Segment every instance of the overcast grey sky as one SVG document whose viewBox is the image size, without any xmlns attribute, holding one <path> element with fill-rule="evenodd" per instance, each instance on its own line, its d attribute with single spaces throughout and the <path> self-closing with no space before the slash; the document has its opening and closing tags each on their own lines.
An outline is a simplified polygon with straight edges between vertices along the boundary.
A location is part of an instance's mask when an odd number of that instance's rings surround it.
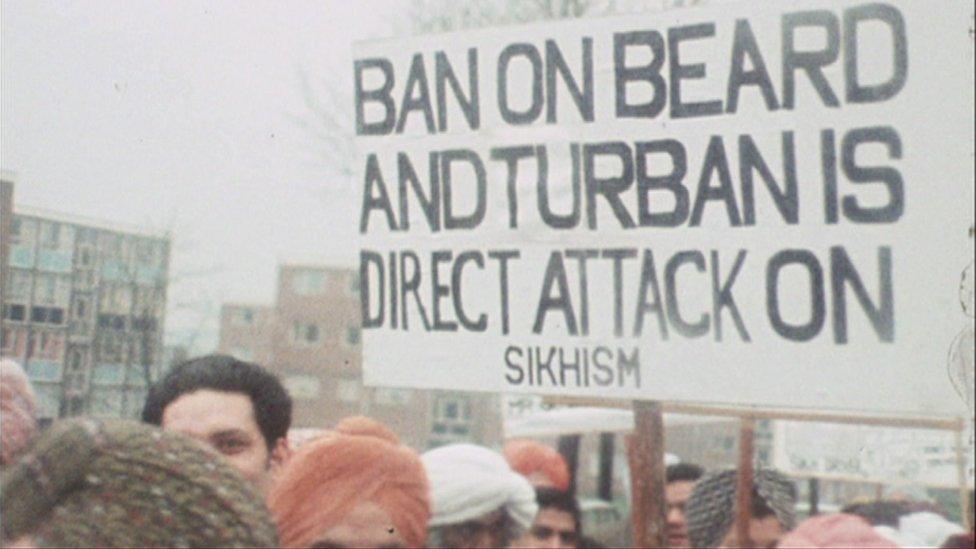
<svg viewBox="0 0 976 549">
<path fill-rule="evenodd" d="M 304 69 L 315 86 L 350 86 L 352 41 L 389 35 L 397 4 L 392 0 L 247 2 L 209 0 L 205 2 L 119 1 L 56 2 L 2 1 L 2 166 L 16 174 L 15 203 L 174 231 L 173 273 L 177 276 L 171 291 L 168 328 L 173 342 L 201 326 L 207 331 L 199 351 L 216 342 L 216 308 L 223 302 L 270 302 L 273 298 L 277 263 L 298 258 L 339 259 L 353 230 L 353 209 L 344 205 L 343 183 L 330 174 L 315 149 L 317 143 L 289 117 L 306 115 L 298 73 Z"/>
</svg>

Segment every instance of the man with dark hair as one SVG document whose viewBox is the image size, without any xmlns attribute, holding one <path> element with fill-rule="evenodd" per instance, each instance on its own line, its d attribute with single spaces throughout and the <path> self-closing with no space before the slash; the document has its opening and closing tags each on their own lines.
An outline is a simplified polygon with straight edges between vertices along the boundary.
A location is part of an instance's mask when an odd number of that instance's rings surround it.
<svg viewBox="0 0 976 549">
<path fill-rule="evenodd" d="M 511 547 L 518 548 L 541 549 L 574 549 L 580 546 L 580 541 L 582 537 L 579 507 L 574 497 L 562 491 L 547 487 L 536 488 L 536 500 L 540 509 L 528 532 L 514 542 Z"/>
<path fill-rule="evenodd" d="M 150 389 L 142 414 L 143 421 L 186 434 L 205 444 L 224 457 L 262 491 L 268 488 L 271 469 L 283 463 L 288 455 L 287 433 L 290 425 L 292 405 L 291 399 L 277 378 L 256 364 L 247 363 L 225 355 L 209 355 L 179 364 Z"/>
<path fill-rule="evenodd" d="M 685 511 L 685 506 L 693 491 L 695 484 L 704 474 L 704 470 L 700 466 L 689 463 L 670 464 L 666 469 L 666 478 L 665 497 L 668 544 L 668 548 L 690 548 Z"/>
</svg>

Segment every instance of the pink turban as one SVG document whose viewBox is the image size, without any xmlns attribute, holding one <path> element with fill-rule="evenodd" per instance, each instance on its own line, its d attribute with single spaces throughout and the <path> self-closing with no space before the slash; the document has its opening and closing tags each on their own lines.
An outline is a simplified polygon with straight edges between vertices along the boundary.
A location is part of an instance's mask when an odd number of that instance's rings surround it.
<svg viewBox="0 0 976 549">
<path fill-rule="evenodd" d="M 843 514 L 818 516 L 805 520 L 795 529 L 781 538 L 777 547 L 797 549 L 804 548 L 888 549 L 897 549 L 899 546 L 876 532 L 872 525 L 864 519 L 855 515 Z"/>
<path fill-rule="evenodd" d="M 35 397 L 25 373 L 19 364 L 9 359 L 1 359 L 0 364 L 0 434 L 3 438 L 0 442 L 0 467 L 5 467 L 13 461 L 20 452 L 26 448 L 37 430 Z"/>
</svg>

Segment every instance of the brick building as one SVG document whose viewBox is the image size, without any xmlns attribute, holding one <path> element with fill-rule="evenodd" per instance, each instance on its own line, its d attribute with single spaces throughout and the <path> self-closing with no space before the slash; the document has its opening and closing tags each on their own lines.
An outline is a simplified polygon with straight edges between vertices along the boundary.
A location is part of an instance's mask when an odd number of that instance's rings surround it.
<svg viewBox="0 0 976 549">
<path fill-rule="evenodd" d="M 167 237 L 142 230 L 50 211 L 18 206 L 10 217 L 9 230 L 3 230 L 9 246 L 3 290 L 0 353 L 23 364 L 38 396 L 39 416 L 45 423 L 55 418 L 82 414 L 109 417 L 135 417 L 140 413 L 145 397 L 147 380 L 154 379 L 160 373 L 170 243 Z"/>
<path fill-rule="evenodd" d="M 279 375 L 295 401 L 293 425 L 297 427 L 330 427 L 343 417 L 363 413 L 384 422 L 398 434 L 403 442 L 415 448 L 422 449 L 456 441 L 474 441 L 496 447 L 500 447 L 502 434 L 500 407 L 497 398 L 492 395 L 363 387 L 362 379 L 362 358 L 358 279 L 354 270 L 308 265 L 284 265 L 279 267 L 276 301 L 273 305 L 225 304 L 221 312 L 219 351 L 267 366 Z"/>
</svg>

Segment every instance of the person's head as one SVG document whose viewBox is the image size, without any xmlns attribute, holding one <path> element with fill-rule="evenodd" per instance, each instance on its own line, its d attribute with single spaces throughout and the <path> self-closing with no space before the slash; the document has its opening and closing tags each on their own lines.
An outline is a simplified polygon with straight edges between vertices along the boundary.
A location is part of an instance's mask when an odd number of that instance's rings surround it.
<svg viewBox="0 0 976 549">
<path fill-rule="evenodd" d="M 962 534 L 958 534 L 951 536 L 941 545 L 939 549 L 972 549 L 976 544 L 976 538 L 973 531 L 968 532 L 970 533 Z"/>
<path fill-rule="evenodd" d="M 565 492 L 552 488 L 536 488 L 536 498 L 539 508 L 538 514 L 527 532 L 510 545 L 514 548 L 539 549 L 574 549 L 579 547 L 582 535 L 579 508 L 574 497 Z"/>
<path fill-rule="evenodd" d="M 429 479 L 433 513 L 429 523 L 428 545 L 432 547 L 453 547 L 464 548 L 503 547 L 519 537 L 531 526 L 538 509 L 535 492 L 527 480 L 512 470 L 501 454 L 480 446 L 468 444 L 453 444 L 431 450 L 421 455 Z"/>
<path fill-rule="evenodd" d="M 282 470 L 269 494 L 268 502 L 279 529 L 283 547 L 376 548 L 422 547 L 425 541 L 430 510 L 427 476 L 417 453 L 400 443 L 388 428 L 368 418 L 356 417 L 343 420 L 337 428 L 305 443 L 292 457 Z"/>
<path fill-rule="evenodd" d="M 687 502 L 690 497 L 695 484 L 703 475 L 704 471 L 700 466 L 689 463 L 670 464 L 666 469 L 666 477 L 665 498 L 668 544 L 669 548 L 683 548 L 690 547 L 688 536 L 685 509 Z"/>
<path fill-rule="evenodd" d="M 696 484 L 686 506 L 686 514 L 690 544 L 694 547 L 709 548 L 742 546 L 744 542 L 737 539 L 734 527 L 737 478 L 737 470 L 726 470 L 705 475 Z M 796 493 L 794 483 L 780 473 L 772 470 L 756 470 L 754 476 L 752 495 L 752 517 L 749 534 L 754 546 L 759 548 L 774 547 L 780 536 L 794 527 Z"/>
<path fill-rule="evenodd" d="M 197 443 L 182 435 L 131 421 L 74 420 L 56 422 L 21 459 L 5 472 L 0 497 L 3 546 L 62 547 L 269 547 L 278 544 L 275 528 L 259 493 L 231 465 L 215 459 Z"/>
<path fill-rule="evenodd" d="M 183 433 L 203 443 L 225 457 L 250 480 L 263 489 L 268 487 L 271 467 L 282 463 L 288 455 L 287 433 L 290 425 L 292 405 L 291 399 L 277 378 L 258 365 L 240 361 L 225 355 L 210 355 L 177 365 L 157 384 L 150 389 L 141 417 L 145 422 Z"/>
<path fill-rule="evenodd" d="M 526 477 L 534 487 L 551 487 L 564 492 L 569 489 L 570 481 L 570 475 L 568 467 L 563 457 L 555 450 L 550 447 L 533 440 L 525 439 L 516 439 L 506 443 L 503 453 L 512 469 Z"/>
<path fill-rule="evenodd" d="M 840 511 L 845 514 L 855 515 L 863 518 L 873 526 L 885 526 L 893 528 L 897 528 L 899 524 L 899 519 L 910 512 L 908 503 L 904 501 L 875 500 L 871 501 L 864 501 L 848 504 Z"/>
<path fill-rule="evenodd" d="M 35 396 L 25 372 L 20 365 L 10 359 L 1 359 L 0 364 L 0 438 L 0 467 L 5 467 L 12 463 L 18 454 L 26 448 L 36 433 L 37 429 Z"/>
</svg>

